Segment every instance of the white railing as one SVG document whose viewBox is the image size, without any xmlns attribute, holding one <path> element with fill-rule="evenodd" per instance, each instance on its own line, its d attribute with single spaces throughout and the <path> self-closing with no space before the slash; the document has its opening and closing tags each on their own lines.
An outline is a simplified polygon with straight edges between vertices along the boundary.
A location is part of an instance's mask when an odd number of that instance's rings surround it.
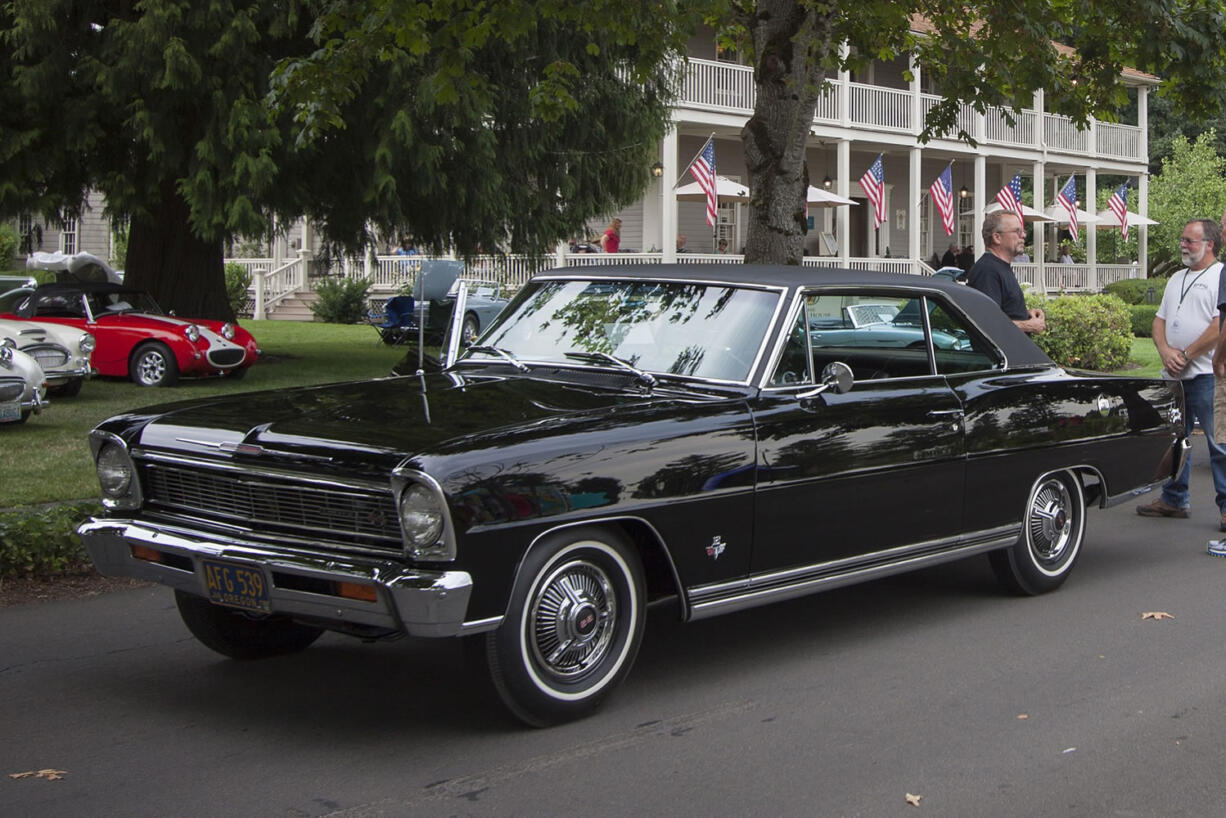
<svg viewBox="0 0 1226 818">
<path fill-rule="evenodd" d="M 1089 290 L 1090 272 L 1090 265 L 1080 264 L 1057 264 L 1045 265 L 1045 289 L 1047 293 L 1068 292 L 1081 292 Z"/>
<path fill-rule="evenodd" d="M 1095 127 L 1096 148 L 1099 155 L 1111 156 L 1129 159 L 1141 159 L 1141 135 L 1138 128 L 1119 124 L 1098 122 Z"/>
<path fill-rule="evenodd" d="M 957 128 L 971 135 L 975 135 L 975 112 L 972 106 L 964 103 L 960 106 L 956 121 L 956 127 L 935 136 L 949 138 L 957 138 Z M 928 94 L 922 94 L 922 114 L 926 118 L 931 109 L 941 100 L 939 96 Z"/>
<path fill-rule="evenodd" d="M 1034 145 L 1036 141 L 1035 127 L 1038 120 L 1037 112 L 1025 109 L 1013 114 L 1014 122 L 1012 126 L 1008 124 L 1005 111 L 1001 109 L 992 109 L 985 115 L 985 140 L 989 142 L 1010 145 Z"/>
<path fill-rule="evenodd" d="M 914 127 L 912 120 L 912 95 L 907 91 L 850 83 L 851 101 L 851 118 L 854 123 L 871 125 L 881 129 L 911 131 Z"/>
<path fill-rule="evenodd" d="M 1049 149 L 1073 153 L 1089 153 L 1089 131 L 1078 130 L 1071 120 L 1067 117 L 1051 114 L 1044 114 L 1044 142 Z"/>
<path fill-rule="evenodd" d="M 266 317 L 267 311 L 283 300 L 293 295 L 307 286 L 305 258 L 298 257 L 263 273 L 253 272 L 253 280 L 249 292 L 254 301 L 253 316 L 260 318 Z"/>
<path fill-rule="evenodd" d="M 1117 281 L 1145 277 L 1144 272 L 1139 265 L 1135 264 L 1097 264 L 1097 271 L 1098 284 L 1100 288 Z M 1162 293 L 1160 291 L 1157 296 L 1161 297 Z"/>
<path fill-rule="evenodd" d="M 1118 158 L 1140 160 L 1142 139 L 1139 126 L 1096 122 L 1094 145 L 1090 141 L 1090 131 L 1077 129 L 1067 117 L 1044 113 L 1041 124 L 1038 112 L 1024 108 L 1015 115 L 1015 124 L 1009 127 L 1000 109 L 990 109 L 985 117 L 985 140 L 997 145 L 1035 148 L 1041 140 L 1050 149 L 1067 153 L 1090 155 L 1092 147 L 1099 154 Z M 840 119 L 842 94 L 851 94 L 848 106 L 851 126 L 874 130 L 918 132 L 924 123 L 914 121 L 911 91 L 839 81 L 835 75 L 830 79 L 814 110 L 814 122 L 826 124 L 838 123 Z M 695 58 L 686 62 L 679 98 L 680 105 L 722 112 L 752 113 L 755 97 L 752 67 Z M 975 115 L 971 106 L 962 103 L 956 125 L 970 135 L 975 135 Z M 940 97 L 922 93 L 921 111 L 924 117 Z M 952 139 L 956 133 L 945 134 Z"/>
</svg>

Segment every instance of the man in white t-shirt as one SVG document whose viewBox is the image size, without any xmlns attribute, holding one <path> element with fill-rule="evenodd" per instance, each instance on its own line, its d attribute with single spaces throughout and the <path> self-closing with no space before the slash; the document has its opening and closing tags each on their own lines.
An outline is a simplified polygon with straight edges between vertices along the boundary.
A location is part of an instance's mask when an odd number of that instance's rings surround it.
<svg viewBox="0 0 1226 818">
<path fill-rule="evenodd" d="M 1182 381 L 1185 395 L 1185 430 L 1190 435 L 1198 419 L 1208 445 L 1222 532 L 1226 530 L 1226 449 L 1215 442 L 1213 426 L 1214 383 L 1212 357 L 1218 343 L 1219 325 L 1217 310 L 1221 265 L 1215 259 L 1221 240 L 1221 227 L 1216 221 L 1198 218 L 1187 223 L 1180 239 L 1181 260 L 1187 267 L 1170 277 L 1152 327 L 1152 337 L 1164 365 L 1164 376 Z M 1159 500 L 1137 507 L 1138 514 L 1149 517 L 1189 517 L 1190 458 L 1180 474 L 1164 486 Z"/>
</svg>

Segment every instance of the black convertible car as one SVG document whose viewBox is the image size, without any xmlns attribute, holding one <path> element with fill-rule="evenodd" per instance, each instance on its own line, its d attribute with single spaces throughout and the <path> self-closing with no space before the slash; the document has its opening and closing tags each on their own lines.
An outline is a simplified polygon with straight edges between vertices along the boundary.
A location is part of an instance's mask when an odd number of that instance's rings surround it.
<svg viewBox="0 0 1226 818">
<path fill-rule="evenodd" d="M 477 635 L 500 697 L 521 720 L 540 726 L 587 714 L 628 674 L 642 638 L 647 604 L 672 599 L 682 619 L 697 619 L 984 553 L 1009 589 L 1031 595 L 1058 588 L 1073 569 L 1085 536 L 1088 505 L 1110 505 L 1170 475 L 1184 456 L 1182 390 L 1158 380 L 1069 371 L 1055 365 L 986 298 L 968 287 L 926 278 L 776 266 L 651 266 L 557 270 L 533 280 L 448 371 L 175 404 L 111 417 L 91 434 L 106 513 L 79 530 L 102 573 L 143 577 L 173 586 L 182 618 L 202 644 L 242 660 L 304 649 L 326 629 L 366 638 Z M 871 333 L 811 331 L 861 304 L 907 318 L 914 340 L 884 348 Z"/>
</svg>

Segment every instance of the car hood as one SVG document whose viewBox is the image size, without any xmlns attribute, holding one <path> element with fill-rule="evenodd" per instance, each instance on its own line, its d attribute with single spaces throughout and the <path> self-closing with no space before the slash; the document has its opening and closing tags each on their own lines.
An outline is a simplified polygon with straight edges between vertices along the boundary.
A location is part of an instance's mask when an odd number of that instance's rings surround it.
<svg viewBox="0 0 1226 818">
<path fill-rule="evenodd" d="M 273 392 L 248 393 L 206 403 L 174 404 L 116 418 L 112 422 L 144 425 L 139 431 L 139 446 L 194 455 L 213 456 L 270 466 L 318 467 L 384 476 L 397 465 L 414 460 L 417 468 L 426 468 L 429 459 L 478 449 L 511 446 L 514 442 L 607 423 L 612 415 L 637 406 L 679 400 L 678 393 L 647 396 L 633 389 L 603 388 L 523 377 L 463 377 L 445 374 L 389 378 Z"/>
<path fill-rule="evenodd" d="M 12 337 L 19 343 L 19 348 L 24 344 L 50 342 L 62 345 L 75 355 L 79 354 L 81 338 L 87 333 L 74 327 L 47 322 L 24 320 L 10 320 L 0 319 L 0 337 L 7 336 Z"/>
</svg>

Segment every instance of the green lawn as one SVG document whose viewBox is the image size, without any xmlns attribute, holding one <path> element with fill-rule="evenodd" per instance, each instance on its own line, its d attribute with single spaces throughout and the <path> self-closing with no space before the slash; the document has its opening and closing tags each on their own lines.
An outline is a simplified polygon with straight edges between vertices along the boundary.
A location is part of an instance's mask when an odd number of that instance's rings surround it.
<svg viewBox="0 0 1226 818">
<path fill-rule="evenodd" d="M 181 380 L 178 385 L 167 389 L 141 388 L 127 380 L 101 378 L 88 381 L 76 398 L 52 398 L 52 405 L 22 425 L 3 424 L 0 433 L 0 509 L 45 502 L 96 498 L 98 489 L 87 441 L 88 433 L 98 422 L 123 411 L 156 403 L 268 389 L 274 389 L 383 376 L 406 354 L 406 347 L 388 347 L 379 342 L 375 330 L 365 325 L 333 325 L 317 323 L 249 320 L 242 323 L 256 337 L 264 356 L 241 381 L 217 378 Z"/>
<path fill-rule="evenodd" d="M 155 403 L 266 389 L 277 389 L 382 376 L 406 354 L 406 347 L 388 347 L 380 343 L 371 327 L 273 321 L 247 321 L 243 323 L 256 337 L 265 356 L 241 382 L 227 379 L 184 380 L 171 389 L 143 389 L 123 379 L 96 379 L 85 384 L 79 396 L 54 400 L 50 407 L 23 425 L 0 425 L 0 509 L 48 502 L 97 498 L 98 489 L 87 441 L 88 431 L 105 418 L 123 411 Z M 1157 376 L 1162 367 L 1151 339 L 1133 339 L 1133 366 L 1123 371 L 1127 374 Z"/>
</svg>

